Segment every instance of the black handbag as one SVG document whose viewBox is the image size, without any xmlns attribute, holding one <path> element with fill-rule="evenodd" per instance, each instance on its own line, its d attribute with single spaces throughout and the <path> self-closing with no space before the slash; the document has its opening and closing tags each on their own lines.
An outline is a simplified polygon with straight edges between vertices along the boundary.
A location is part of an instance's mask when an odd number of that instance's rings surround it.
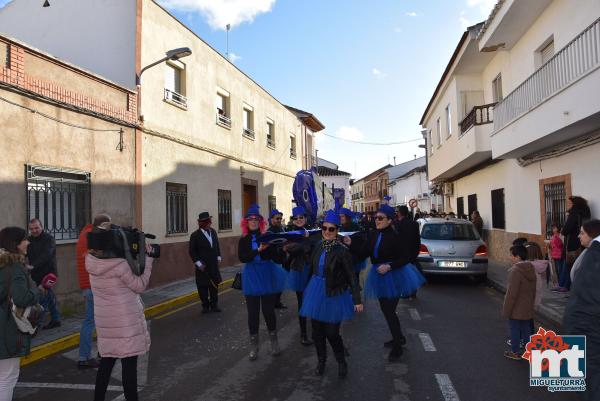
<svg viewBox="0 0 600 401">
<path fill-rule="evenodd" d="M 238 290 L 242 290 L 242 274 L 241 272 L 237 272 L 232 283 L 231 288 Z"/>
</svg>

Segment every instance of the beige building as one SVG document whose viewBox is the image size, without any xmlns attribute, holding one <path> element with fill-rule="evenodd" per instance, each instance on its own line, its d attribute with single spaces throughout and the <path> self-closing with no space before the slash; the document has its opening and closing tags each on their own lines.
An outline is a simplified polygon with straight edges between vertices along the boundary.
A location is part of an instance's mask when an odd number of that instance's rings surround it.
<svg viewBox="0 0 600 401">
<path fill-rule="evenodd" d="M 571 195 L 581 195 L 589 201 L 593 216 L 600 216 L 600 188 L 596 184 L 600 169 L 597 159 L 600 142 L 600 2 L 593 0 L 580 0 L 576 6 L 569 0 L 528 1 L 500 0 L 494 8 L 488 20 L 470 28 L 464 33 L 421 119 L 422 126 L 427 130 L 429 177 L 444 197 L 444 210 L 462 214 L 477 210 L 481 213 L 492 256 L 499 259 L 506 258 L 509 243 L 518 235 L 541 241 L 549 235 L 552 222 L 563 223 L 566 215 L 566 198 Z"/>
<path fill-rule="evenodd" d="M 121 224 L 130 225 L 134 223 L 134 209 L 136 94 L 132 91 L 32 48 L 15 40 L 0 35 L 0 125 L 2 132 L 0 139 L 3 167 L 0 171 L 0 226 L 27 227 L 28 220 L 37 216 L 48 231 L 56 238 L 59 279 L 56 290 L 65 308 L 81 301 L 75 262 L 75 243 L 83 226 L 91 221 L 93 212 L 106 212 Z"/>
<path fill-rule="evenodd" d="M 361 212 L 361 213 L 366 211 L 365 206 L 364 184 L 365 182 L 364 177 L 357 180 L 351 181 L 351 199 L 352 211 L 357 212 Z"/>
<path fill-rule="evenodd" d="M 140 90 L 140 113 L 142 129 L 137 132 L 135 142 L 136 225 L 157 236 L 163 247 L 162 257 L 152 279 L 153 285 L 188 277 L 193 274 L 187 248 L 189 236 L 197 227 L 197 214 L 207 210 L 213 217 L 213 227 L 219 232 L 224 265 L 237 264 L 237 242 L 240 235 L 239 221 L 250 203 L 259 203 L 265 216 L 274 206 L 289 216 L 292 206 L 292 185 L 296 172 L 314 163 L 314 133 L 324 128 L 312 114 L 283 105 L 263 88 L 217 52 L 153 0 L 64 0 L 44 9 L 32 2 L 12 2 L 0 11 L 0 27 L 12 35 L 133 89 L 142 70 Z M 167 51 L 184 47 L 190 48 L 192 55 L 176 60 L 169 60 L 144 70 L 148 66 L 164 58 Z M 43 13 L 43 18 L 29 18 Z"/>
</svg>

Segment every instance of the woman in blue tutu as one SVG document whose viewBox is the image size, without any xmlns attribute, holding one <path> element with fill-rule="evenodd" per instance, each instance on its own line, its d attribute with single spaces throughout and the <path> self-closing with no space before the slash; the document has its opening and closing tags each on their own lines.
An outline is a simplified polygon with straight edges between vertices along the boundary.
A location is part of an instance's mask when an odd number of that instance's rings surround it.
<svg viewBox="0 0 600 401">
<path fill-rule="evenodd" d="M 307 232 L 305 240 L 284 245 L 283 249 L 288 255 L 287 259 L 284 265 L 288 273 L 286 288 L 296 292 L 298 311 L 300 311 L 303 301 L 303 293 L 310 279 L 310 266 L 309 262 L 312 239 L 309 237 Z M 306 231 L 307 227 L 307 219 L 304 207 L 299 206 L 292 209 L 292 227 L 289 231 Z M 307 335 L 307 323 L 306 318 L 299 315 L 300 335 L 301 344 L 308 346 L 314 344 L 309 339 Z"/>
<path fill-rule="evenodd" d="M 402 346 L 407 342 L 402 333 L 400 322 L 396 313 L 396 308 L 400 298 L 411 295 L 425 282 L 424 278 L 413 264 L 408 263 L 411 257 L 409 247 L 392 225 L 395 214 L 394 209 L 387 205 L 381 205 L 375 216 L 376 230 L 368 232 L 360 241 L 345 236 L 343 242 L 349 246 L 352 252 L 358 255 L 371 258 L 372 266 L 368 273 L 364 289 L 365 297 L 378 299 L 382 312 L 385 317 L 393 339 L 384 344 L 392 348 L 388 356 L 389 362 L 398 361 L 402 354 Z"/>
<path fill-rule="evenodd" d="M 332 210 L 326 212 L 322 226 L 322 240 L 316 243 L 311 253 L 311 270 L 312 276 L 304 294 L 304 299 L 300 314 L 311 319 L 313 338 L 316 347 L 318 362 L 315 372 L 318 376 L 323 375 L 325 367 L 327 350 L 325 341 L 329 341 L 338 364 L 338 376 L 342 378 L 347 376 L 347 366 L 343 341 L 340 332 L 341 321 L 352 319 L 354 312 L 362 312 L 363 307 L 361 301 L 360 292 L 354 276 L 351 256 L 347 248 L 336 239 L 340 224 L 339 216 Z"/>
<path fill-rule="evenodd" d="M 340 221 L 341 223 L 340 230 L 346 232 L 359 232 L 363 231 L 359 225 L 353 221 L 354 217 L 354 212 L 346 208 L 340 208 L 339 212 L 340 214 Z M 354 272 L 355 272 L 356 282 L 360 284 L 360 272 L 367 267 L 367 259 L 356 254 L 352 254 L 352 261 Z"/>
<path fill-rule="evenodd" d="M 242 234 L 238 246 L 238 259 L 245 264 L 242 271 L 242 290 L 245 297 L 248 316 L 248 322 L 250 337 L 250 348 L 249 359 L 253 361 L 257 359 L 259 347 L 259 317 L 261 308 L 268 329 L 271 347 L 271 354 L 275 356 L 280 354 L 276 328 L 276 316 L 274 307 L 277 300 L 277 296 L 285 287 L 286 273 L 281 266 L 275 263 L 282 263 L 285 257 L 284 253 L 276 247 L 258 243 L 258 237 L 265 232 L 266 222 L 260 214 L 258 205 L 251 205 L 241 222 Z"/>
</svg>

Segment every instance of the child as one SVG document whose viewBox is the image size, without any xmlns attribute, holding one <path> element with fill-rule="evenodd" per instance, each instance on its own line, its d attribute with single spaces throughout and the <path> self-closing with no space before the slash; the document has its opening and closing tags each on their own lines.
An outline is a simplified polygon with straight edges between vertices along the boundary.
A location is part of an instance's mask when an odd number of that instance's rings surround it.
<svg viewBox="0 0 600 401">
<path fill-rule="evenodd" d="M 505 295 L 502 316 L 509 320 L 509 324 L 511 339 L 511 351 L 505 351 L 504 356 L 510 359 L 516 360 L 520 360 L 519 349 L 521 340 L 526 344 L 529 340 L 530 336 L 532 335 L 530 321 L 533 317 L 534 313 L 534 306 L 536 291 L 536 274 L 533 265 L 526 261 L 528 257 L 527 250 L 523 245 L 517 245 L 510 248 L 511 258 L 513 265 L 509 271 L 507 290 Z"/>
<path fill-rule="evenodd" d="M 536 275 L 536 293 L 535 297 L 534 308 L 538 308 L 542 301 L 543 285 L 546 280 L 546 275 L 549 265 L 549 261 L 543 257 L 542 251 L 539 245 L 534 242 L 528 242 L 524 245 L 527 251 L 528 259 L 534 268 Z M 532 332 L 535 332 L 533 318 L 530 323 Z"/>
<path fill-rule="evenodd" d="M 550 253 L 556 267 L 559 279 L 559 285 L 551 290 L 557 292 L 568 292 L 567 288 L 564 287 L 564 283 L 566 283 L 566 277 L 563 277 L 568 273 L 565 268 L 565 261 L 563 258 L 563 254 L 564 244 L 560 236 L 560 232 L 561 230 L 558 224 L 552 224 L 552 237 L 550 241 L 549 240 Z"/>
</svg>

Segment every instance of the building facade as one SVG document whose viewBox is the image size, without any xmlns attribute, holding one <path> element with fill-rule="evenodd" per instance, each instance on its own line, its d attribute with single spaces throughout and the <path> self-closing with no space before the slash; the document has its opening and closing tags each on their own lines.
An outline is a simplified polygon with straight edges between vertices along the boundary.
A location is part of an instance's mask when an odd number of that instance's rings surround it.
<svg viewBox="0 0 600 401">
<path fill-rule="evenodd" d="M 317 173 L 320 178 L 322 183 L 324 183 L 326 187 L 333 191 L 342 190 L 344 191 L 343 206 L 347 208 L 351 208 L 352 204 L 350 184 L 350 180 L 351 174 L 341 170 L 339 170 L 338 165 L 319 158 L 318 161 Z"/>
<path fill-rule="evenodd" d="M 351 210 L 355 212 L 361 212 L 359 213 L 365 212 L 364 193 L 364 178 L 352 182 L 351 187 L 352 198 L 351 200 L 352 208 Z"/>
<path fill-rule="evenodd" d="M 395 206 L 407 205 L 411 199 L 417 200 L 417 208 L 422 211 L 429 211 L 432 207 L 431 198 L 426 173 L 426 162 L 425 157 L 422 157 L 393 166 L 387 169 L 389 179 L 388 186 L 388 193 L 391 198 L 390 205 Z"/>
<path fill-rule="evenodd" d="M 64 307 L 68 308 L 82 301 L 75 262 L 75 244 L 84 225 L 90 223 L 94 213 L 107 212 L 117 224 L 129 226 L 135 222 L 135 127 L 137 116 L 136 93 L 128 89 L 48 55 L 14 39 L 0 36 L 0 54 L 7 56 L 0 59 L 0 125 L 2 132 L 0 139 L 3 167 L 0 171 L 0 227 L 13 226 L 26 227 L 31 218 L 37 217 L 57 241 L 58 281 L 56 291 Z"/>
<path fill-rule="evenodd" d="M 364 182 L 364 212 L 373 212 L 377 211 L 384 197 L 388 195 L 388 186 L 389 178 L 387 169 L 392 166 L 388 164 L 376 170 L 363 178 Z"/>
<path fill-rule="evenodd" d="M 477 209 L 483 217 L 485 234 L 493 258 L 506 259 L 509 245 L 516 236 L 524 236 L 540 242 L 550 235 L 551 224 L 565 222 L 567 197 L 578 194 L 588 200 L 594 217 L 600 214 L 600 188 L 595 184 L 600 168 L 595 156 L 600 149 L 600 102 L 597 94 L 600 89 L 600 3 L 593 0 L 581 0 L 575 8 L 572 2 L 564 0 L 525 2 L 500 0 L 486 21 L 470 28 L 464 33 L 423 115 L 421 124 L 427 130 L 429 177 L 443 195 L 445 211 L 466 215 Z"/>
<path fill-rule="evenodd" d="M 296 172 L 314 165 L 314 134 L 322 125 L 312 114 L 285 106 L 153 0 L 108 0 L 101 3 L 90 0 L 65 0 L 44 8 L 32 2 L 11 2 L 0 11 L 0 24 L 4 30 L 64 59 L 105 76 L 129 88 L 139 88 L 139 128 L 135 137 L 135 225 L 155 235 L 164 249 L 150 285 L 156 285 L 188 277 L 194 273 L 187 251 L 188 236 L 197 228 L 197 214 L 207 210 L 213 217 L 213 226 L 219 233 L 224 265 L 237 264 L 237 242 L 241 232 L 239 222 L 249 204 L 258 203 L 264 214 L 276 207 L 287 215 L 291 212 L 292 185 Z M 188 46 L 192 55 L 175 60 L 168 60 L 148 69 L 144 68 L 164 58 L 167 51 Z M 89 43 L 95 43 L 91 52 Z"/>
</svg>

